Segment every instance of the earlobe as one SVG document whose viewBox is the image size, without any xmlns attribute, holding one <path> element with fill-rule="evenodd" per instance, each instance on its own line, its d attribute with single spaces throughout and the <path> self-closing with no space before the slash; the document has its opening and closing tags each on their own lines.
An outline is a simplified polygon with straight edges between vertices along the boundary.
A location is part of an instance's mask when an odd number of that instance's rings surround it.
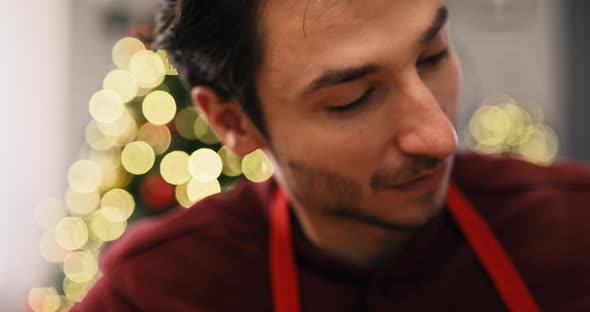
<svg viewBox="0 0 590 312">
<path fill-rule="evenodd" d="M 191 93 L 194 104 L 198 107 L 201 113 L 205 115 L 211 126 L 215 131 L 223 143 L 235 153 L 241 156 L 245 156 L 258 148 L 263 148 L 264 142 L 258 130 L 253 124 L 250 119 L 241 109 L 239 103 L 235 100 L 224 100 L 218 96 L 216 92 L 208 87 L 200 86 L 194 88 Z"/>
</svg>

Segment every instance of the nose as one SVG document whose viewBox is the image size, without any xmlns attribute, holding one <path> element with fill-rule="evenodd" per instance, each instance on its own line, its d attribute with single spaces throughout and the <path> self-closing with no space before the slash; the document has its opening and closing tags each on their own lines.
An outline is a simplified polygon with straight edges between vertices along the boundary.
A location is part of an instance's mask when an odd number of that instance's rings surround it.
<svg viewBox="0 0 590 312">
<path fill-rule="evenodd" d="M 456 151 L 457 145 L 457 134 L 450 119 L 432 93 L 420 80 L 407 87 L 403 93 L 405 98 L 402 102 L 402 112 L 403 116 L 396 139 L 399 150 L 406 155 L 417 156 L 425 156 L 440 159 L 444 159 L 452 155 Z"/>
</svg>

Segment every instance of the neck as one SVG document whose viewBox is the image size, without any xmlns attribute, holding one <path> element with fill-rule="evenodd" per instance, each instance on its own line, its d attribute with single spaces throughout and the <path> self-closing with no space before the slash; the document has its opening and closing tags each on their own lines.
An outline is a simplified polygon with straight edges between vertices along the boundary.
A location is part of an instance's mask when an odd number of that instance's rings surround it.
<svg viewBox="0 0 590 312">
<path fill-rule="evenodd" d="M 303 232 L 308 240 L 318 248 L 327 254 L 345 262 L 355 265 L 362 268 L 371 268 L 376 266 L 386 259 L 394 257 L 405 242 L 410 238 L 413 233 L 409 232 L 401 232 L 382 228 L 353 220 L 328 216 L 294 206 L 294 211 Z"/>
</svg>

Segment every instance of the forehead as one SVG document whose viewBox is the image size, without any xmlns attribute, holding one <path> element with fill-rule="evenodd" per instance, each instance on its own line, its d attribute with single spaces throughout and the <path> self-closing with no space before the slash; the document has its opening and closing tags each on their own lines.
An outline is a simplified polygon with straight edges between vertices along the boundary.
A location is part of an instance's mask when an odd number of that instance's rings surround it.
<svg viewBox="0 0 590 312">
<path fill-rule="evenodd" d="M 271 83 L 286 93 L 303 87 L 309 79 L 325 70 L 341 67 L 359 66 L 368 63 L 394 67 L 405 61 L 424 30 L 428 28 L 442 4 L 441 0 L 268 0 L 261 13 L 261 18 L 264 41 L 264 60 L 258 75 L 259 83 Z"/>
</svg>

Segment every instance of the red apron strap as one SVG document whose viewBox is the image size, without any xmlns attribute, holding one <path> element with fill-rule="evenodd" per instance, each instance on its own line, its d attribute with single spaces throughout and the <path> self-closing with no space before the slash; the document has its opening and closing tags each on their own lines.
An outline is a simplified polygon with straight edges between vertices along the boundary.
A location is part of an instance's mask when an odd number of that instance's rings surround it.
<svg viewBox="0 0 590 312">
<path fill-rule="evenodd" d="M 464 235 L 493 282 L 500 296 L 510 311 L 515 312 L 539 312 L 539 308 L 500 244 L 495 238 L 488 226 L 478 214 L 471 204 L 460 192 L 455 185 L 451 184 L 449 188 L 448 205 L 450 211 Z M 292 242 L 290 222 L 286 196 L 280 187 L 273 196 L 270 212 L 270 249 L 269 256 L 274 312 L 301 312 L 300 300 L 296 266 Z"/>
<path fill-rule="evenodd" d="M 273 196 L 272 202 L 269 213 L 270 221 L 270 265 L 271 281 L 274 309 L 275 312 L 301 312 L 300 303 L 299 288 L 296 269 L 295 257 L 293 252 L 291 227 L 286 197 L 283 191 L 279 187 Z"/>
<path fill-rule="evenodd" d="M 453 183 L 449 186 L 448 202 L 450 211 L 457 223 L 496 287 L 499 294 L 511 312 L 536 312 L 540 310 L 532 296 L 505 252 L 487 225 L 472 206 L 470 202 L 463 195 Z"/>
</svg>

